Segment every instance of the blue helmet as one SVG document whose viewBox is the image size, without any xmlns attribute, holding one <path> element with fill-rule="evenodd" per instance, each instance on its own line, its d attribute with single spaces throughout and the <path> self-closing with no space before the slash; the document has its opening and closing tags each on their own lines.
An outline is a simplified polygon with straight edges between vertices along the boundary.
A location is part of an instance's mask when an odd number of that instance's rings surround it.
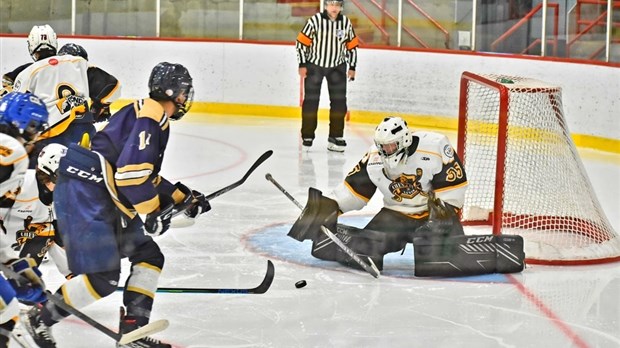
<svg viewBox="0 0 620 348">
<path fill-rule="evenodd" d="M 15 92 L 11 92 L 0 99 L 0 124 L 7 125 L 18 130 L 21 135 L 29 137 L 43 130 L 47 127 L 48 117 L 48 112 L 44 103 L 36 96 L 30 93 Z"/>
</svg>

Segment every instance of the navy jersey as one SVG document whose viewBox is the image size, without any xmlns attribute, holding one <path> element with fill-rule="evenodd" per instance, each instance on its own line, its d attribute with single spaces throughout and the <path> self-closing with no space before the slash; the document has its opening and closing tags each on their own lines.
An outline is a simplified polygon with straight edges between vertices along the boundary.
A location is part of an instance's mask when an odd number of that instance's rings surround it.
<svg viewBox="0 0 620 348">
<path fill-rule="evenodd" d="M 148 214 L 158 209 L 160 204 L 158 192 L 165 192 L 169 195 L 174 188 L 170 183 L 159 176 L 160 171 L 169 137 L 169 119 L 162 107 L 157 101 L 150 99 L 141 99 L 124 107 L 112 116 L 105 128 L 96 133 L 92 140 L 92 150 L 102 155 L 112 166 L 114 173 L 114 182 L 118 190 L 120 200 L 123 205 L 142 214 Z"/>
</svg>

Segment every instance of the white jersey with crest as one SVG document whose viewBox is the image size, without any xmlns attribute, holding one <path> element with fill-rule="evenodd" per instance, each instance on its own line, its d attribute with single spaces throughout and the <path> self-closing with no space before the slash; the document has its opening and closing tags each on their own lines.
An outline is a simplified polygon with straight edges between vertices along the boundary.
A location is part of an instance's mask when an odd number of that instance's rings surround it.
<svg viewBox="0 0 620 348">
<path fill-rule="evenodd" d="M 0 215 L 3 219 L 8 235 L 12 237 L 11 243 L 15 243 L 15 232 L 24 229 L 24 222 L 28 217 L 32 218 L 30 222 L 31 227 L 36 226 L 38 235 L 46 236 L 50 236 L 54 235 L 54 228 L 52 224 L 54 217 L 53 203 L 48 206 L 42 203 L 39 198 L 39 190 L 36 179 L 36 170 L 30 168 L 25 174 L 23 183 L 20 192 L 15 198 L 15 202 L 11 208 L 0 208 Z"/>
<path fill-rule="evenodd" d="M 0 132 L 0 166 L 6 167 L 11 169 L 10 176 L 0 183 L 0 197 L 6 197 L 11 199 L 15 199 L 23 189 L 25 178 L 25 174 L 27 170 L 29 162 L 27 153 L 21 142 L 6 134 Z M 5 262 L 16 257 L 16 253 L 10 248 L 11 240 L 15 241 L 14 234 L 12 238 L 0 231 L 0 262 Z M 7 221 L 5 219 L 4 212 L 0 212 L 0 216 L 3 226 L 6 226 Z"/>
<path fill-rule="evenodd" d="M 395 169 L 385 166 L 375 145 L 372 145 L 367 153 L 347 176 L 343 184 L 339 185 L 331 195 L 338 203 L 340 210 L 344 212 L 363 208 L 378 189 L 383 196 L 384 207 L 400 212 L 413 218 L 424 218 L 428 216 L 428 193 L 432 190 L 438 198 L 447 203 L 458 208 L 462 207 L 467 183 L 465 172 L 462 164 L 446 136 L 439 133 L 423 131 L 413 132 L 413 145 L 409 148 L 416 151 L 408 154 L 406 161 L 402 161 Z"/>
<path fill-rule="evenodd" d="M 9 168 L 12 167 L 10 176 L 0 183 L 0 197 L 7 195 L 12 198 L 18 191 L 23 182 L 25 173 L 28 167 L 29 161 L 26 151 L 21 142 L 14 138 L 4 133 L 0 133 L 0 166 Z"/>
<path fill-rule="evenodd" d="M 55 125 L 69 116 L 70 110 L 74 105 L 67 99 L 70 95 L 82 97 L 87 100 L 89 93 L 88 77 L 87 73 L 88 67 L 88 63 L 84 58 L 68 55 L 63 55 L 59 56 L 54 56 L 39 60 L 28 67 L 17 76 L 14 83 L 13 90 L 21 92 L 31 92 L 40 98 L 45 104 L 49 113 L 49 119 L 48 123 L 50 127 Z"/>
</svg>

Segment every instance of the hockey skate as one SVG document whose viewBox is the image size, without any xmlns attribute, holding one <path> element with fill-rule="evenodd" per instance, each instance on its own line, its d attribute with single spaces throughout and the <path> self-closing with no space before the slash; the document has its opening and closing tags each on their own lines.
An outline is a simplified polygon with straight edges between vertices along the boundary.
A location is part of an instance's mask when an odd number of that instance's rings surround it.
<svg viewBox="0 0 620 348">
<path fill-rule="evenodd" d="M 33 306 L 33 307 L 22 315 L 21 321 L 36 344 L 41 348 L 56 348 L 56 343 L 52 335 L 51 328 L 44 323 L 41 317 L 41 305 L 38 304 Z"/>
<path fill-rule="evenodd" d="M 329 137 L 328 140 L 328 144 L 327 148 L 329 151 L 340 152 L 344 152 L 345 148 L 347 144 L 344 138 L 340 137 Z"/>
<path fill-rule="evenodd" d="M 123 345 L 117 343 L 117 348 L 173 348 L 170 344 L 163 343 L 157 339 L 150 337 L 144 337 L 140 339 L 127 344 Z M 122 307 L 120 307 L 120 317 L 119 332 L 124 334 L 130 332 L 139 328 L 136 320 L 125 316 L 125 309 Z"/>
</svg>

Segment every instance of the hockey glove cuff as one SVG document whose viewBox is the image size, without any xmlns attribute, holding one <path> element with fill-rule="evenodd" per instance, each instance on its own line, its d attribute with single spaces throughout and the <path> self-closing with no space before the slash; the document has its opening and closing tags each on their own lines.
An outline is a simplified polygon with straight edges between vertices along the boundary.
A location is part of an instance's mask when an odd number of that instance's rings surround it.
<svg viewBox="0 0 620 348">
<path fill-rule="evenodd" d="M 152 236 L 158 236 L 166 232 L 170 227 L 174 203 L 171 197 L 164 195 L 160 195 L 160 209 L 157 211 L 148 214 L 144 219 L 144 227 L 147 233 L 148 233 Z"/>
</svg>

